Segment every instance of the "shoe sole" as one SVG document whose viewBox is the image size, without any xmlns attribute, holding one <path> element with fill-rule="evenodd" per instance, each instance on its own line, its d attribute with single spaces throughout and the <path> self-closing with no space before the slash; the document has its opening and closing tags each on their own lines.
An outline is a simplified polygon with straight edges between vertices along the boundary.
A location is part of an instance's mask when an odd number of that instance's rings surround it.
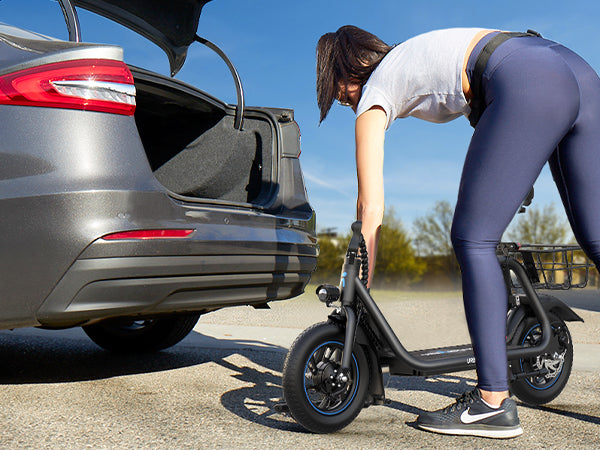
<svg viewBox="0 0 600 450">
<path fill-rule="evenodd" d="M 454 435 L 465 435 L 490 438 L 505 439 L 513 438 L 521 435 L 523 431 L 521 427 L 505 429 L 483 429 L 447 428 L 437 428 L 425 425 L 418 425 L 419 428 L 436 433 Z"/>
</svg>

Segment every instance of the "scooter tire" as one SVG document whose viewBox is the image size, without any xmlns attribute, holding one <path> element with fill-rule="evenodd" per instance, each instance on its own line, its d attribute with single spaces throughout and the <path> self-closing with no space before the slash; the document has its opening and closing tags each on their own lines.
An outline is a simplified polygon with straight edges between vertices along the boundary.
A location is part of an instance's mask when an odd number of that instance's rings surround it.
<svg viewBox="0 0 600 450">
<path fill-rule="evenodd" d="M 519 359 L 511 362 L 511 371 L 516 375 L 533 371 L 537 369 L 545 368 L 549 371 L 546 375 L 523 377 L 516 378 L 511 384 L 510 391 L 526 404 L 539 405 L 548 403 L 559 395 L 565 387 L 571 372 L 573 361 L 573 344 L 569 330 L 565 322 L 555 314 L 550 312 L 548 316 L 553 332 L 552 341 L 552 350 L 536 357 Z M 514 344 L 523 346 L 532 345 L 541 338 L 541 328 L 538 318 L 528 317 L 520 334 L 513 339 Z"/>
<path fill-rule="evenodd" d="M 359 344 L 354 344 L 349 380 L 341 388 L 332 387 L 338 391 L 332 392 L 330 377 L 341 365 L 341 356 L 344 344 L 343 328 L 331 323 L 323 322 L 314 325 L 302 332 L 291 346 L 284 363 L 282 384 L 285 401 L 293 418 L 306 429 L 314 433 L 330 433 L 340 430 L 352 422 L 361 411 L 369 388 L 370 374 L 368 356 Z"/>
</svg>

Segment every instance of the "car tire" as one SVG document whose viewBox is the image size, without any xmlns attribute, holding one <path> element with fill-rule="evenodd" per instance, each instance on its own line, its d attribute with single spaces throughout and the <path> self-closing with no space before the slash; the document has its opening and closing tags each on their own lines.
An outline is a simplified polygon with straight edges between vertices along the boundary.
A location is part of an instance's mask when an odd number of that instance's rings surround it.
<svg viewBox="0 0 600 450">
<path fill-rule="evenodd" d="M 187 336 L 192 330 L 198 321 L 201 313 L 187 313 L 148 319 L 138 319 L 130 317 L 121 317 L 102 321 L 95 324 L 82 327 L 85 333 L 98 345 L 107 350 L 119 353 L 138 353 L 159 351 L 175 345 Z"/>
</svg>

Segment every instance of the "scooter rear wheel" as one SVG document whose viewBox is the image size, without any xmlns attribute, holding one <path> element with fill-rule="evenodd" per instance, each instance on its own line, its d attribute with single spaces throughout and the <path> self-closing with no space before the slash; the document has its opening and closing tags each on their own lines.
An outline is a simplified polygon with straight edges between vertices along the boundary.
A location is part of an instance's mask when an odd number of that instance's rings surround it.
<svg viewBox="0 0 600 450">
<path fill-rule="evenodd" d="M 323 322 L 306 329 L 293 343 L 284 363 L 282 384 L 285 399 L 291 414 L 298 423 L 308 430 L 315 433 L 330 433 L 340 430 L 352 422 L 362 409 L 370 382 L 370 375 L 368 358 L 360 345 L 356 344 L 353 349 L 350 373 L 346 374 L 347 381 L 341 383 L 337 378 L 341 365 L 344 337 L 342 329 L 335 324 Z"/>
<path fill-rule="evenodd" d="M 524 358 L 511 362 L 511 370 L 517 377 L 511 384 L 511 391 L 521 400 L 529 404 L 541 405 L 549 402 L 558 396 L 564 388 L 570 376 L 573 360 L 573 345 L 570 333 L 566 324 L 561 318 L 552 313 L 547 313 L 553 331 L 550 347 L 545 353 L 532 358 Z M 525 346 L 534 346 L 542 339 L 541 326 L 536 318 L 529 317 L 525 319 L 525 325 L 520 333 L 513 342 L 518 345 Z M 532 373 L 528 376 L 518 376 L 523 373 Z M 545 373 L 534 374 L 541 371 Z"/>
</svg>

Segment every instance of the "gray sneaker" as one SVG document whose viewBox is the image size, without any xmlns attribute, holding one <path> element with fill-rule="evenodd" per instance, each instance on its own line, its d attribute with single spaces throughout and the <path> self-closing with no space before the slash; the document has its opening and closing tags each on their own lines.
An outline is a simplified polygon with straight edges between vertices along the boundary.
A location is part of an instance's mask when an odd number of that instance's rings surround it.
<svg viewBox="0 0 600 450">
<path fill-rule="evenodd" d="M 467 392 L 459 397 L 456 402 L 438 411 L 421 413 L 417 420 L 417 426 L 422 429 L 439 433 L 457 435 L 468 435 L 492 438 L 511 438 L 521 435 L 523 431 L 520 425 L 515 402 L 511 399 L 505 399 L 499 408 L 495 409 L 488 406 L 482 401 L 480 391 L 476 388 L 472 391 Z"/>
</svg>

